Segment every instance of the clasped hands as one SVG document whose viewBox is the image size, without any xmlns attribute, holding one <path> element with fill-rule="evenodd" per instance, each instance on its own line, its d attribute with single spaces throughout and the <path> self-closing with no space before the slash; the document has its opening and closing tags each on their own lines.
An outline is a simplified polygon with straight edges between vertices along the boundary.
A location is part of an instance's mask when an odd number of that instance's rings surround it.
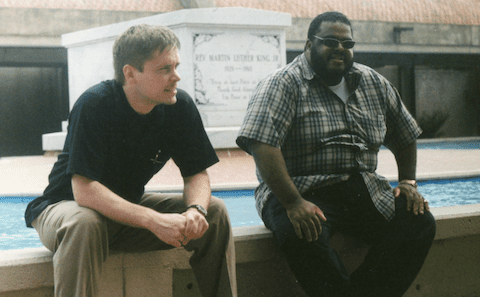
<svg viewBox="0 0 480 297">
<path fill-rule="evenodd" d="M 156 227 L 151 230 L 157 237 L 166 243 L 176 247 L 181 247 L 187 245 L 192 240 L 201 238 L 208 229 L 209 225 L 205 217 L 194 209 L 190 209 L 181 214 L 173 213 L 164 214 L 166 213 L 159 213 L 160 219 Z"/>
</svg>

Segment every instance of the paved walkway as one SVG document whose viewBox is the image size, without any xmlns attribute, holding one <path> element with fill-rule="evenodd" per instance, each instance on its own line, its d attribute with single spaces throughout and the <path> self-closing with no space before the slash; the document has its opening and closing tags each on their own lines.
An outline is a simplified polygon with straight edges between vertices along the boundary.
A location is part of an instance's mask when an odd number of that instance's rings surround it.
<svg viewBox="0 0 480 297">
<path fill-rule="evenodd" d="M 28 156 L 24 157 L 10 157 L 0 158 L 0 196 L 35 196 L 43 192 L 48 183 L 48 176 L 56 160 L 56 156 Z M 438 149 L 420 149 L 418 153 L 417 179 L 447 178 L 469 176 L 480 176 L 480 149 L 459 150 L 453 149 L 444 150 Z M 213 189 L 218 190 L 237 188 L 254 188 L 258 183 L 255 174 L 255 166 L 252 157 L 239 150 L 225 150 L 217 152 L 221 161 L 208 169 Z M 178 191 L 182 189 L 182 179 L 178 169 L 173 162 L 169 162 L 147 185 L 147 191 Z M 381 150 L 379 154 L 379 166 L 377 172 L 391 180 L 397 180 L 397 169 L 394 157 L 388 150 Z"/>
</svg>

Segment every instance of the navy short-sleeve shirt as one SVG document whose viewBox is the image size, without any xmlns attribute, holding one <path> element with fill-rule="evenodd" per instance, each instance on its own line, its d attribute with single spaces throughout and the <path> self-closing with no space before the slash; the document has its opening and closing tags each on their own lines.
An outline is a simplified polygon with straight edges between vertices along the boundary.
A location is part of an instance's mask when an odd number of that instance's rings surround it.
<svg viewBox="0 0 480 297">
<path fill-rule="evenodd" d="M 204 170 L 219 161 L 207 136 L 197 109 L 189 95 L 182 90 L 178 90 L 177 101 L 174 105 L 157 105 L 148 115 L 140 115 L 131 108 L 121 85 L 113 80 L 102 82 L 86 91 L 76 102 L 69 116 L 69 126 L 64 148 L 53 168 L 49 176 L 49 185 L 41 196 L 29 203 L 26 210 L 25 217 L 27 226 L 31 228 L 31 223 L 48 205 L 64 200 L 73 200 L 71 177 L 75 174 L 81 175 L 101 183 L 120 196 L 131 202 L 138 202 L 144 192 L 144 185 L 172 158 L 180 170 L 183 177 L 188 177 Z"/>
</svg>

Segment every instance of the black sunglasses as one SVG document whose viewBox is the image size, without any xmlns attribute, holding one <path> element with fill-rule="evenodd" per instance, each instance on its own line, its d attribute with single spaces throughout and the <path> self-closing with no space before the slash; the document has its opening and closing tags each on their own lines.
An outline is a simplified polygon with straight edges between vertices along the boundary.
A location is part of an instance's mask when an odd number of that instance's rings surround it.
<svg viewBox="0 0 480 297">
<path fill-rule="evenodd" d="M 316 36 L 312 36 L 318 39 L 326 46 L 332 48 L 337 48 L 341 42 L 343 48 L 348 49 L 350 49 L 354 47 L 355 43 L 355 41 L 351 40 L 340 41 L 336 39 L 332 38 L 323 38 Z"/>
</svg>

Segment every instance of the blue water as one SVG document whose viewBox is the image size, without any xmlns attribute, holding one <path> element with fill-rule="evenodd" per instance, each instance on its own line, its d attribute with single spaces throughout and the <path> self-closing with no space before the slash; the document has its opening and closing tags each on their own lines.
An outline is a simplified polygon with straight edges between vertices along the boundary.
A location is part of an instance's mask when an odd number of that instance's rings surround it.
<svg viewBox="0 0 480 297">
<path fill-rule="evenodd" d="M 15 199 L 12 197 L 5 199 L 4 197 L 0 197 L 0 204 L 1 211 L 0 216 L 0 250 L 18 249 L 40 247 L 42 246 L 37 233 L 35 229 L 26 227 L 25 225 L 24 214 L 27 203 L 21 201 L 26 199 Z M 8 201 L 10 202 L 3 202 Z"/>
<path fill-rule="evenodd" d="M 417 149 L 458 149 L 467 150 L 476 149 L 480 149 L 480 140 L 472 140 L 470 141 L 445 141 L 431 142 L 427 142 L 417 141 Z"/>
<path fill-rule="evenodd" d="M 475 204 L 480 203 L 480 177 L 466 178 L 446 180 L 435 180 L 418 182 L 419 187 L 418 190 L 429 202 L 430 207 L 436 207 L 460 205 Z M 223 199 L 227 205 L 233 226 L 247 226 L 263 224 L 256 211 L 253 190 L 236 190 L 232 191 L 215 192 L 214 195 Z M 392 182 L 392 187 L 395 187 L 398 183 Z"/>
<path fill-rule="evenodd" d="M 480 149 L 480 140 L 447 140 L 441 141 L 417 140 L 417 149 L 443 149 L 441 150 L 456 149 L 467 150 Z M 381 149 L 388 149 L 384 146 L 381 146 Z"/>
<path fill-rule="evenodd" d="M 0 250 L 31 248 L 42 246 L 34 229 L 25 227 L 24 214 L 27 203 L 35 197 L 0 197 L 0 206 L 1 210 L 0 217 Z M 480 203 L 480 177 L 473 178 L 444 180 L 436 180 L 419 182 L 419 191 L 425 198 L 429 200 L 430 207 L 437 207 Z M 212 193 L 217 197 L 222 198 L 225 202 L 228 209 L 233 227 L 260 225 L 263 224 L 257 213 L 253 196 L 253 190 L 235 190 L 233 191 L 224 191 Z M 391 184 L 396 187 L 396 182 Z"/>
</svg>

